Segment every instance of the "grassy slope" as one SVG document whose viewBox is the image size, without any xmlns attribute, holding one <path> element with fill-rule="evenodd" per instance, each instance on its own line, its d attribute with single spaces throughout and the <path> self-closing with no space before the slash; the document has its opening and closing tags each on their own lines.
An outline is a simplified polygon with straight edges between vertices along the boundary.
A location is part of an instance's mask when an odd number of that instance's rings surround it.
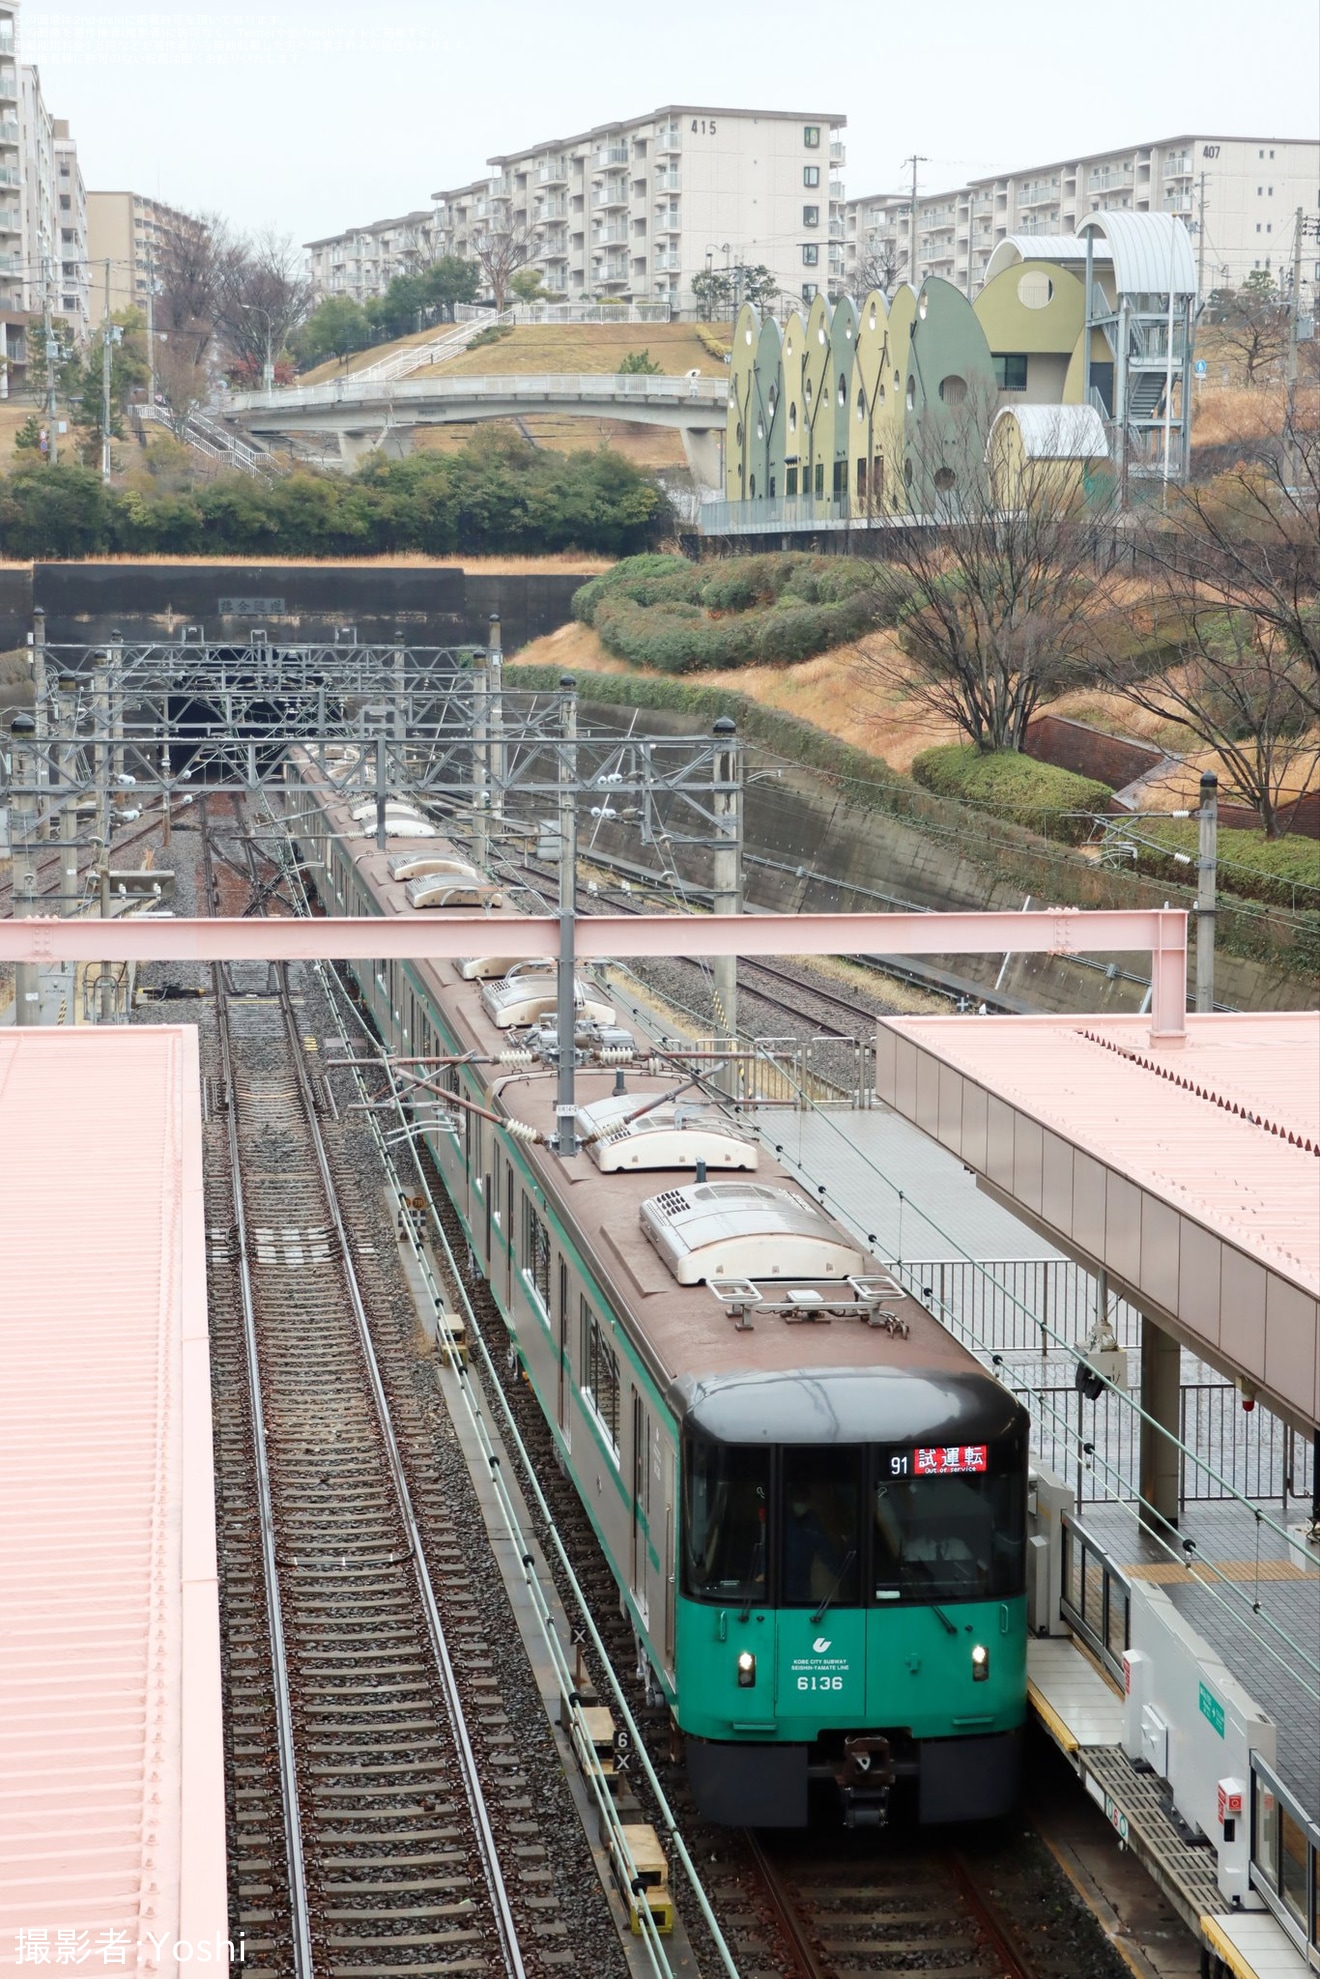
<svg viewBox="0 0 1320 1979">
<path fill-rule="evenodd" d="M 646 349 L 668 375 L 680 375 L 695 367 L 705 375 L 722 376 L 728 368 L 701 345 L 694 325 L 684 324 L 607 324 L 515 326 L 510 336 L 444 362 L 444 375 L 485 375 L 509 372 L 613 373 L 625 354 Z M 300 375 L 298 383 L 314 383 L 352 374 L 400 351 L 429 344 L 439 333 L 435 328 L 355 354 L 342 364 L 333 358 Z M 728 326 L 715 325 L 715 334 L 728 338 Z"/>
</svg>

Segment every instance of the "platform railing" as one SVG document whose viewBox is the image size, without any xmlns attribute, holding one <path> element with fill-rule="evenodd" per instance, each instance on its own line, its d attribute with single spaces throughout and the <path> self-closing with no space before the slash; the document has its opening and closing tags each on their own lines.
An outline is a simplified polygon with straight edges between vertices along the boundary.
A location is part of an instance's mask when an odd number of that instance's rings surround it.
<svg viewBox="0 0 1320 1979">
<path fill-rule="evenodd" d="M 1320 1827 L 1259 1754 L 1251 1753 L 1251 1828 L 1250 1879 L 1253 1886 L 1312 1969 L 1320 1973 Z"/>
<path fill-rule="evenodd" d="M 1063 1545 L 1062 1593 L 1059 1612 L 1121 1685 L 1124 1681 L 1123 1654 L 1129 1645 L 1130 1608 L 1128 1579 L 1107 1553 L 1070 1513 L 1062 1514 Z"/>
</svg>

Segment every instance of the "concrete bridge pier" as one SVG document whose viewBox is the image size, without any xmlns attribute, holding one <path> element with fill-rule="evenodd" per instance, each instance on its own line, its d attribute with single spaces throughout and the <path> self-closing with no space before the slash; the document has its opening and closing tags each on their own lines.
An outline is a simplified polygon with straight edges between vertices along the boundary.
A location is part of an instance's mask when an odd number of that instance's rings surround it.
<svg viewBox="0 0 1320 1979">
<path fill-rule="evenodd" d="M 686 424 L 681 429 L 686 460 L 697 487 L 722 495 L 724 491 L 724 432 L 722 428 L 699 428 Z"/>
</svg>

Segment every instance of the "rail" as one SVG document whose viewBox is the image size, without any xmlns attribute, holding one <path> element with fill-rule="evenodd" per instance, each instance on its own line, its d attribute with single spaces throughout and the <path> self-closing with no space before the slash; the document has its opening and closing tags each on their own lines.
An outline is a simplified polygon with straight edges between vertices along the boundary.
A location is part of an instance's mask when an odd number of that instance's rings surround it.
<svg viewBox="0 0 1320 1979">
<path fill-rule="evenodd" d="M 226 413 L 280 412 L 352 406 L 368 400 L 405 406 L 414 403 L 497 399 L 520 403 L 596 403 L 609 406 L 621 401 L 644 406 L 684 406 L 723 416 L 728 402 L 727 380 L 709 377 L 687 378 L 637 374 L 508 374 L 451 378 L 402 378 L 394 383 L 362 378 L 362 374 L 350 374 L 319 385 L 232 394 L 222 404 Z"/>
<path fill-rule="evenodd" d="M 1260 1754 L 1251 1752 L 1251 1801 L 1250 1882 L 1312 1969 L 1320 1973 L 1320 1828 Z"/>
</svg>

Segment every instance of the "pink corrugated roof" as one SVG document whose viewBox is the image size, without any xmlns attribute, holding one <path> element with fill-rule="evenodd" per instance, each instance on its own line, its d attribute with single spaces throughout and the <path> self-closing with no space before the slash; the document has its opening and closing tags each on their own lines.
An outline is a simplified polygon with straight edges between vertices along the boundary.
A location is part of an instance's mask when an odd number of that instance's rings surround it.
<svg viewBox="0 0 1320 1979">
<path fill-rule="evenodd" d="M 174 1942 L 224 1934 L 225 1914 L 223 1773 L 196 1031 L 158 1028 L 0 1032 L 0 1607 L 0 1968 L 34 1961 L 45 1943 L 50 1963 L 175 1972 Z"/>
<path fill-rule="evenodd" d="M 1302 1012 L 1189 1017 L 1187 1043 L 1180 1048 L 1151 1047 L 1149 1022 L 1138 1017 L 889 1019 L 893 1028 L 1134 1181 L 1157 1192 L 1237 1247 L 1252 1253 L 1313 1294 L 1320 1290 L 1320 1016 Z"/>
</svg>

